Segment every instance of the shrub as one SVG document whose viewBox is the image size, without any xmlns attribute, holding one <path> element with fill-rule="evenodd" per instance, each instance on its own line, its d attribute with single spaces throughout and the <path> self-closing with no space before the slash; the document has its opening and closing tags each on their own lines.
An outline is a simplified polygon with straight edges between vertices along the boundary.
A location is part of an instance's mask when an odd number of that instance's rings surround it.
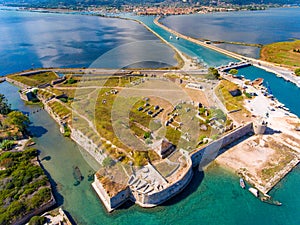
<svg viewBox="0 0 300 225">
<path fill-rule="evenodd" d="M 107 157 L 103 160 L 102 165 L 102 166 L 107 167 L 108 167 L 112 166 L 114 162 L 110 157 Z"/>
<path fill-rule="evenodd" d="M 234 75 L 238 74 L 238 70 L 236 69 L 232 69 L 228 72 L 233 75 Z"/>
<path fill-rule="evenodd" d="M 151 137 L 151 133 L 149 132 L 145 132 L 144 135 L 144 139 L 150 139 Z"/>
<path fill-rule="evenodd" d="M 300 76 L 300 68 L 296 68 L 298 69 L 294 69 L 296 70 L 294 71 L 297 76 Z"/>
<path fill-rule="evenodd" d="M 11 150 L 14 144 L 14 141 L 9 140 L 5 140 L 0 144 L 0 148 L 4 150 Z"/>
<path fill-rule="evenodd" d="M 73 84 L 77 82 L 76 80 L 71 77 L 67 82 L 69 84 Z"/>
<path fill-rule="evenodd" d="M 30 219 L 29 224 L 30 225 L 41 225 L 45 224 L 46 220 L 46 218 L 42 216 L 34 216 Z"/>
</svg>

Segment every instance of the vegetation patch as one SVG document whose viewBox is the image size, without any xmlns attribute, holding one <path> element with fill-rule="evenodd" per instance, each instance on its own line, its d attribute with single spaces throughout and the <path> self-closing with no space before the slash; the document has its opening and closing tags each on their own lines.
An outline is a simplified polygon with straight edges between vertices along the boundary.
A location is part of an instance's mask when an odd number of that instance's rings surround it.
<svg viewBox="0 0 300 225">
<path fill-rule="evenodd" d="M 159 173 L 165 177 L 167 177 L 171 175 L 174 170 L 178 167 L 178 164 L 173 163 L 171 164 L 164 161 L 162 162 L 161 162 L 155 165 L 155 167 L 159 172 Z"/>
<path fill-rule="evenodd" d="M 235 84 L 231 82 L 226 80 L 222 80 L 219 85 L 216 89 L 215 92 L 217 96 L 222 102 L 225 106 L 228 111 L 236 110 L 244 108 L 243 107 L 243 96 L 237 96 L 235 97 L 230 94 L 230 91 L 238 89 L 238 86 Z"/>
<path fill-rule="evenodd" d="M 33 73 L 34 74 L 22 75 L 13 75 L 7 76 L 10 78 L 14 80 L 22 83 L 29 86 L 36 86 L 44 84 L 49 83 L 54 80 L 58 78 L 56 74 L 54 72 L 50 71 L 49 72 Z"/>
<path fill-rule="evenodd" d="M 23 152 L 5 152 L 0 155 L 0 167 L 2 168 L 0 171 L 0 224 L 12 224 L 19 219 L 23 218 L 27 214 L 32 211 L 37 209 L 44 204 L 50 201 L 51 197 L 51 193 L 50 184 L 48 179 L 40 166 L 34 163 L 39 151 L 35 149 L 28 149 Z"/>
<path fill-rule="evenodd" d="M 181 133 L 179 130 L 176 130 L 168 126 L 167 128 L 166 126 L 166 136 L 165 134 L 166 139 L 168 139 L 172 144 L 177 145 L 178 145 L 179 139 L 180 141 Z"/>
<path fill-rule="evenodd" d="M 261 170 L 262 179 L 267 182 L 275 176 L 278 171 L 282 171 L 286 166 L 289 163 L 295 158 L 295 155 L 293 154 L 293 150 L 281 143 L 278 143 L 274 141 L 270 141 L 272 142 L 269 142 L 269 147 L 275 150 L 276 153 L 273 157 L 273 159 L 266 163 L 265 167 Z"/>
<path fill-rule="evenodd" d="M 28 117 L 21 112 L 17 111 L 12 111 L 9 104 L 7 102 L 7 98 L 6 100 L 5 96 L 0 94 L 0 148 L 6 150 L 12 149 L 11 148 L 13 144 L 10 140 L 15 140 L 23 138 L 23 137 L 30 122 Z"/>
<path fill-rule="evenodd" d="M 296 41 L 286 42 L 282 42 L 274 43 L 267 45 L 264 46 L 261 51 L 261 59 L 266 61 L 271 62 L 289 67 L 293 68 L 298 67 L 300 67 L 300 55 L 298 51 L 300 48 L 300 40 L 294 40 Z"/>
<path fill-rule="evenodd" d="M 60 118 L 63 118 L 71 115 L 71 111 L 65 106 L 59 102 L 57 101 L 53 101 L 48 103 L 49 107 L 51 107 L 51 108 L 55 114 L 56 113 Z"/>
</svg>

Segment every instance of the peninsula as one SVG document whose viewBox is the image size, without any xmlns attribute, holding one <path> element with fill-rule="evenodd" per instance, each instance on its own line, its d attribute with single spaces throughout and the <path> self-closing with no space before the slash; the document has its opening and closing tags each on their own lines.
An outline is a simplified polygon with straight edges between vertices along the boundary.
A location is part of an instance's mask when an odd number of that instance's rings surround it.
<svg viewBox="0 0 300 225">
<path fill-rule="evenodd" d="M 209 70 L 199 72 L 195 71 L 189 75 L 181 71 L 170 71 L 161 70 L 147 71 L 86 69 L 62 69 L 56 68 L 19 73 L 7 76 L 6 80 L 23 87 L 22 98 L 28 100 L 36 97 L 43 103 L 44 109 L 59 123 L 61 132 L 70 137 L 87 151 L 102 165 L 95 175 L 93 187 L 109 212 L 129 199 L 143 207 L 152 207 L 160 204 L 182 191 L 193 177 L 193 166 L 203 169 L 216 158 L 218 163 L 232 169 L 265 194 L 299 162 L 299 134 L 295 129 L 300 119 L 280 108 L 280 103 L 263 95 L 265 89 L 249 81 L 244 81 L 242 86 L 240 80 L 220 69 L 219 73 Z M 249 147 L 241 151 L 234 142 L 246 137 L 242 144 Z M 275 108 L 266 118 L 265 113 L 269 107 Z M 57 74 L 66 74 L 60 78 Z M 159 95 L 153 94 L 159 90 Z M 256 161 L 261 163 L 255 166 Z M 281 121 L 280 126 L 276 121 Z"/>
<path fill-rule="evenodd" d="M 240 60 L 216 68 L 200 68 L 196 61 L 187 57 L 174 47 L 173 48 L 183 60 L 181 70 L 131 70 L 127 69 L 115 70 L 94 68 L 82 69 L 55 68 L 25 71 L 6 76 L 5 80 L 21 87 L 20 97 L 27 101 L 40 101 L 45 109 L 60 126 L 60 131 L 84 148 L 101 165 L 94 177 L 93 187 L 108 211 L 111 212 L 129 199 L 142 207 L 153 207 L 163 203 L 183 190 L 193 177 L 193 166 L 202 170 L 217 158 L 216 162 L 233 170 L 261 192 L 265 194 L 299 162 L 300 151 L 299 118 L 288 111 L 266 88 L 261 86 L 261 80 L 250 81 L 234 75 L 230 71 L 253 65 L 271 71 L 299 85 L 299 80 L 287 70 L 263 61 L 244 57 L 185 36 L 167 28 L 155 19 L 155 23 L 177 37 L 185 39 Z M 170 45 L 172 45 L 148 27 L 146 27 Z"/>
</svg>

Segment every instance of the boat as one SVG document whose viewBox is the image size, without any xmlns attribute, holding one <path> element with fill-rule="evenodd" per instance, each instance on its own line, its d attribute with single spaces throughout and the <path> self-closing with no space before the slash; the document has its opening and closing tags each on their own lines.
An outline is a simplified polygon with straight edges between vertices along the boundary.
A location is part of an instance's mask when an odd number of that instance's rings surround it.
<svg viewBox="0 0 300 225">
<path fill-rule="evenodd" d="M 173 39 L 173 36 L 172 35 L 168 38 Z"/>
<path fill-rule="evenodd" d="M 93 181 L 94 179 L 94 172 L 93 171 L 89 171 L 88 177 L 88 181 Z"/>
<path fill-rule="evenodd" d="M 288 108 L 284 106 L 284 107 L 281 108 L 286 111 L 290 111 L 289 108 Z"/>
<path fill-rule="evenodd" d="M 75 179 L 77 182 L 77 183 L 82 181 L 83 179 L 83 177 L 80 170 L 78 166 L 74 166 L 73 169 L 73 175 Z"/>
<path fill-rule="evenodd" d="M 270 195 L 263 193 L 259 192 L 256 188 L 250 187 L 248 190 L 256 197 L 260 199 L 262 202 L 267 203 L 272 205 L 281 206 L 282 204 L 282 203 L 278 201 L 273 199 Z"/>
<path fill-rule="evenodd" d="M 258 78 L 256 79 L 251 83 L 255 86 L 259 86 L 263 84 L 264 79 L 262 78 Z"/>
<path fill-rule="evenodd" d="M 244 178 L 240 178 L 240 187 L 244 189 L 245 189 L 245 183 L 243 179 Z"/>
<path fill-rule="evenodd" d="M 180 39 L 178 38 L 180 37 L 176 36 L 176 40 Z"/>
<path fill-rule="evenodd" d="M 260 198 L 261 201 L 272 205 L 281 206 L 282 204 L 282 203 L 276 200 L 275 200 L 270 196 L 266 194 L 265 194 L 261 197 Z"/>
<path fill-rule="evenodd" d="M 259 197 L 258 196 L 259 193 L 257 189 L 251 187 L 248 189 L 255 197 Z"/>
</svg>

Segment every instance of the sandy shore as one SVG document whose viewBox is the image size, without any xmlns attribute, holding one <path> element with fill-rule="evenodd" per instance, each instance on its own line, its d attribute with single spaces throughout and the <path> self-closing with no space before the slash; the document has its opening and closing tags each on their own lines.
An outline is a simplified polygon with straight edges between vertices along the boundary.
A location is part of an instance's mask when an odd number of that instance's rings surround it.
<svg viewBox="0 0 300 225">
<path fill-rule="evenodd" d="M 230 149 L 216 159 L 216 162 L 223 166 L 232 170 L 243 177 L 251 184 L 264 193 L 266 193 L 272 189 L 279 181 L 299 163 L 300 157 L 300 132 L 295 130 L 300 121 L 298 117 L 282 109 L 274 108 L 274 101 L 266 97 L 258 90 L 255 90 L 258 96 L 253 99 L 246 101 L 245 106 L 255 117 L 254 120 L 263 120 L 268 123 L 267 129 L 264 135 L 255 135 L 235 145 Z M 267 112 L 269 116 L 265 116 Z"/>
</svg>

